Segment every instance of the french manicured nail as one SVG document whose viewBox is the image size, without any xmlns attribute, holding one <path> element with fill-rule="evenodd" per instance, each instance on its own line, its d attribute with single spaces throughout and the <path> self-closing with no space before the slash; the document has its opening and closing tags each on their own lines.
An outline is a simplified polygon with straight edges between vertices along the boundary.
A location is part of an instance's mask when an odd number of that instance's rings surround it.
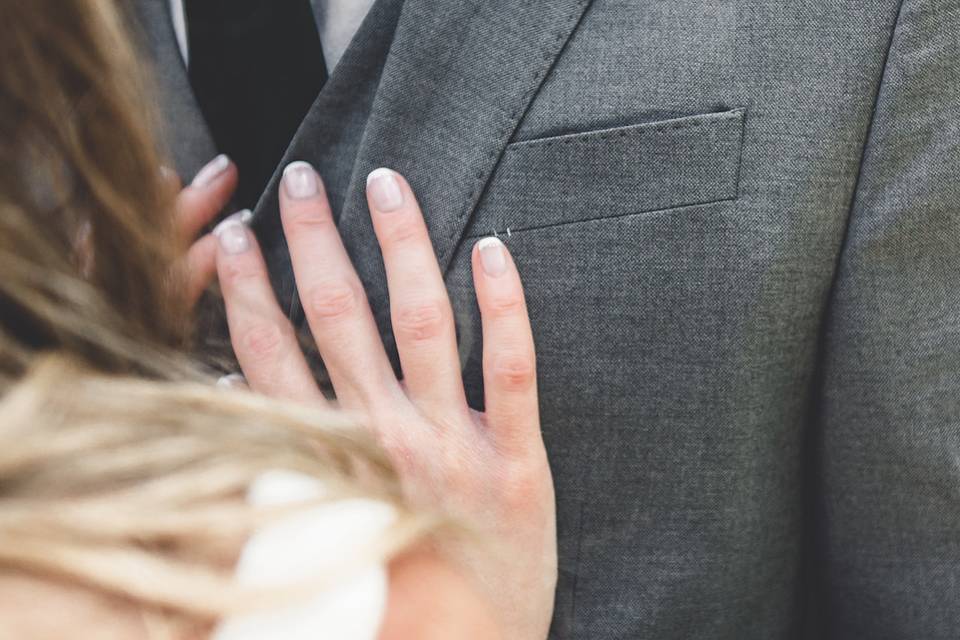
<svg viewBox="0 0 960 640">
<path fill-rule="evenodd" d="M 230 164 L 229 158 L 222 153 L 215 158 L 197 173 L 190 186 L 203 188 L 208 186 L 222 174 L 226 171 Z"/>
<path fill-rule="evenodd" d="M 507 262 L 506 249 L 503 243 L 498 238 L 492 237 L 481 240 L 478 244 L 481 265 L 485 273 L 491 277 L 498 277 L 507 272 Z"/>
<path fill-rule="evenodd" d="M 225 219 L 215 228 L 213 232 L 224 252 L 231 256 L 247 251 L 250 247 L 249 231 L 247 225 L 252 218 L 252 213 L 248 210 L 244 210 Z"/>
<path fill-rule="evenodd" d="M 368 175 L 367 183 L 370 196 L 374 206 L 379 212 L 391 212 L 400 208 L 404 202 L 404 196 L 395 172 L 389 169 L 381 168 L 375 170 Z"/>
<path fill-rule="evenodd" d="M 319 188 L 318 177 L 312 166 L 305 162 L 299 161 L 290 164 L 285 170 L 283 179 L 284 183 L 284 187 L 288 196 L 293 199 L 306 199 L 314 197 L 318 194 Z"/>
<path fill-rule="evenodd" d="M 241 374 L 235 373 L 220 377 L 217 381 L 216 386 L 221 388 L 239 390 L 244 390 L 249 388 L 246 378 Z"/>
</svg>

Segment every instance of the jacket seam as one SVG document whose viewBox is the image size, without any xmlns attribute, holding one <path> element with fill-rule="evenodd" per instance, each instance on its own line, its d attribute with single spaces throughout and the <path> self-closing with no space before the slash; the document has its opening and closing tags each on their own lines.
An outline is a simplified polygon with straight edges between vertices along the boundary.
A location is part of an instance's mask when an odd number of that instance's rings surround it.
<svg viewBox="0 0 960 640">
<path fill-rule="evenodd" d="M 902 12 L 907 0 L 900 0 L 893 22 L 888 43 L 886 48 L 863 144 L 860 156 L 860 161 L 856 178 L 851 193 L 851 198 L 847 209 L 843 235 L 836 258 L 830 286 L 821 320 L 820 341 L 823 341 L 832 305 L 840 275 L 843 258 L 846 253 L 855 208 L 859 199 L 858 197 L 868 158 L 870 143 L 873 137 L 877 114 L 886 82 L 891 54 L 896 38 Z"/>
<path fill-rule="evenodd" d="M 499 236 L 504 233 L 509 237 L 516 233 L 542 231 L 570 226 L 608 221 L 615 221 L 633 217 L 654 215 L 670 212 L 678 215 L 688 209 L 712 206 L 736 201 L 738 197 L 736 182 L 733 182 L 734 187 L 725 195 L 701 201 L 687 202 L 675 205 L 650 209 L 632 210 L 628 212 L 579 218 L 526 226 L 493 229 L 487 232 L 480 231 L 464 236 L 467 240 L 480 238 L 490 235 Z"/>
<path fill-rule="evenodd" d="M 858 196 L 865 169 L 871 141 L 873 137 L 876 118 L 887 76 L 891 54 L 895 41 L 903 8 L 907 0 L 900 0 L 893 22 L 880 73 L 860 156 L 860 161 L 856 178 L 851 193 L 851 198 L 847 209 L 843 235 L 837 254 L 826 304 L 821 319 L 820 339 L 823 340 L 839 278 L 844 255 L 846 251 L 854 213 L 858 200 Z"/>
<path fill-rule="evenodd" d="M 803 543 L 801 547 L 800 582 L 802 586 L 800 611 L 805 626 L 809 623 L 812 609 L 815 613 L 817 629 L 804 629 L 814 634 L 830 626 L 830 613 L 829 598 L 821 593 L 822 572 L 812 568 L 810 556 L 813 549 L 822 546 L 822 534 L 813 528 L 813 522 L 819 512 L 817 497 L 823 493 L 822 479 L 816 467 L 819 463 L 820 432 L 816 429 L 820 423 L 826 364 L 827 336 L 843 263 L 847 250 L 852 223 L 878 112 L 887 78 L 892 53 L 906 0 L 899 0 L 892 24 L 878 79 L 877 86 L 860 156 L 860 162 L 852 190 L 841 241 L 837 253 L 830 284 L 821 315 L 815 360 L 812 374 L 805 431 L 802 440 L 802 468 L 806 471 L 801 474 Z"/>
</svg>

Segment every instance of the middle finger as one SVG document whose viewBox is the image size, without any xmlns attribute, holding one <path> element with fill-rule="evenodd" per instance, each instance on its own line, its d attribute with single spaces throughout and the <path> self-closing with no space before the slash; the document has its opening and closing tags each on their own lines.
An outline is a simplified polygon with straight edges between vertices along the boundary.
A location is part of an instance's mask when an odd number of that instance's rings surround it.
<svg viewBox="0 0 960 640">
<path fill-rule="evenodd" d="M 280 199 L 281 218 L 289 249 L 298 290 L 305 314 L 339 400 L 345 407 L 358 409 L 367 408 L 401 392 L 388 359 L 362 285 L 351 263 L 333 219 L 320 177 L 311 166 L 303 162 L 295 162 L 285 170 Z"/>
</svg>

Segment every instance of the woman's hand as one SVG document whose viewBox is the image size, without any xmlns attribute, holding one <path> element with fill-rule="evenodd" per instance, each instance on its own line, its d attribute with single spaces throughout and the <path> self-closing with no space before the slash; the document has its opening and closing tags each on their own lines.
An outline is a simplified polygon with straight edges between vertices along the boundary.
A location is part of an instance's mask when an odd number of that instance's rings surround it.
<svg viewBox="0 0 960 640">
<path fill-rule="evenodd" d="M 483 361 L 486 413 L 474 412 L 466 404 L 451 306 L 422 215 L 408 184 L 396 173 L 380 168 L 368 179 L 368 202 L 387 272 L 393 327 L 403 371 L 402 383 L 394 375 L 360 281 L 351 264 L 334 223 L 321 180 L 309 164 L 295 163 L 286 170 L 281 197 L 281 215 L 304 311 L 342 407 L 368 414 L 378 437 L 398 469 L 409 497 L 428 508 L 444 510 L 489 539 L 493 546 L 460 544 L 443 550 L 451 560 L 475 577 L 501 618 L 506 638 L 546 638 L 552 610 L 557 568 L 553 485 L 539 427 L 534 346 L 519 275 L 505 246 L 497 239 L 482 240 L 473 250 L 474 278 L 483 326 Z M 251 389 L 273 396 L 317 403 L 324 402 L 296 340 L 294 330 L 276 302 L 262 257 L 251 232 L 235 216 L 218 226 L 217 267 L 225 301 L 233 346 Z"/>
<path fill-rule="evenodd" d="M 176 218 L 175 223 L 178 239 L 188 248 L 181 268 L 186 281 L 185 293 L 191 307 L 195 304 L 216 273 L 216 243 L 212 234 L 199 234 L 227 205 L 237 186 L 238 174 L 236 167 L 226 156 L 220 155 L 204 167 L 197 175 L 189 186 L 183 189 L 176 174 L 169 170 L 164 170 L 164 179 L 169 189 L 176 194 L 175 212 Z"/>
</svg>

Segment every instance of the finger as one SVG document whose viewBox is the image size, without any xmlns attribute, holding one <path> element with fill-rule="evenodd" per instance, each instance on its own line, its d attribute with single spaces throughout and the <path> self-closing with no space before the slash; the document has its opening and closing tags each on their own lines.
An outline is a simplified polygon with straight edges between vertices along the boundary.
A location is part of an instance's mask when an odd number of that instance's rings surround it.
<svg viewBox="0 0 960 640">
<path fill-rule="evenodd" d="M 272 397 L 311 402 L 323 402 L 322 396 L 314 380 L 295 336 L 293 328 L 276 301 L 262 256 L 253 235 L 239 216 L 232 216 L 219 225 L 214 232 L 217 242 L 217 269 L 225 303 L 231 341 L 244 375 L 251 389 Z"/>
<path fill-rule="evenodd" d="M 215 236 L 211 233 L 203 236 L 191 245 L 183 261 L 186 274 L 186 297 L 190 308 L 194 305 L 210 284 L 216 273 L 216 262 L 217 244 Z M 237 214 L 238 218 L 243 224 L 249 225 L 253 214 L 247 210 Z"/>
<path fill-rule="evenodd" d="M 540 437 L 534 342 L 519 274 L 505 245 L 498 238 L 487 238 L 477 243 L 473 252 L 473 267 L 475 284 L 482 322 L 483 344 L 483 363 L 486 415 L 494 440 L 508 448 L 522 448 L 536 442 Z"/>
<path fill-rule="evenodd" d="M 190 247 L 185 258 L 185 267 L 187 275 L 186 292 L 188 302 L 191 308 L 207 288 L 216 273 L 216 262 L 217 246 L 216 239 L 211 233 L 202 237 Z"/>
<path fill-rule="evenodd" d="M 200 232 L 209 223 L 227 206 L 237 186 L 238 174 L 236 166 L 224 155 L 220 155 L 203 168 L 196 176 L 191 184 L 179 193 L 176 204 L 177 218 L 176 224 L 180 238 L 186 242 L 191 242 Z"/>
<path fill-rule="evenodd" d="M 466 401 L 463 386 L 452 309 L 434 250 L 422 214 L 408 182 L 390 169 L 377 169 L 369 175 L 367 193 L 374 228 L 382 251 L 388 282 L 392 322 L 406 387 L 415 404 L 429 412 L 447 413 L 454 407 L 466 411 Z"/>
<path fill-rule="evenodd" d="M 348 408 L 368 408 L 395 393 L 401 393 L 366 298 L 365 292 L 346 252 L 335 224 L 320 177 L 308 163 L 298 162 L 290 165 L 284 173 L 280 199 L 281 218 L 290 253 L 298 290 L 305 314 L 339 401 Z"/>
</svg>

